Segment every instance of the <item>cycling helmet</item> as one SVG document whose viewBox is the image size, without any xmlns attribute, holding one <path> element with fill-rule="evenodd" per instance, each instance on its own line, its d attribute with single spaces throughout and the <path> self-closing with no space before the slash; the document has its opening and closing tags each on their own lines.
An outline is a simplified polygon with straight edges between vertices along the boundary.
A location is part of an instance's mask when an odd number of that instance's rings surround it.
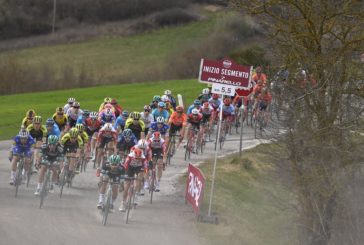
<svg viewBox="0 0 364 245">
<path fill-rule="evenodd" d="M 90 111 L 88 110 L 83 110 L 83 115 L 85 118 L 89 117 L 90 113 Z"/>
<path fill-rule="evenodd" d="M 173 93 L 169 90 L 165 90 L 164 95 L 171 95 Z"/>
<path fill-rule="evenodd" d="M 77 123 L 75 127 L 77 128 L 79 132 L 83 132 L 84 130 L 84 125 L 80 123 Z"/>
<path fill-rule="evenodd" d="M 196 106 L 200 106 L 201 104 L 200 100 L 196 99 L 196 101 L 195 99 L 193 104 Z"/>
<path fill-rule="evenodd" d="M 111 117 L 113 113 L 111 109 L 106 109 L 105 114 L 106 117 Z"/>
<path fill-rule="evenodd" d="M 219 98 L 219 95 L 217 94 L 212 94 L 212 98 L 215 100 Z"/>
<path fill-rule="evenodd" d="M 144 111 L 151 111 L 151 107 L 149 105 L 145 105 L 144 107 Z"/>
<path fill-rule="evenodd" d="M 210 89 L 206 88 L 202 90 L 202 94 L 204 95 L 208 95 L 210 91 L 208 90 Z"/>
<path fill-rule="evenodd" d="M 116 165 L 120 163 L 120 156 L 118 155 L 112 155 L 109 157 L 109 161 L 111 165 Z"/>
<path fill-rule="evenodd" d="M 104 103 L 110 103 L 112 99 L 109 97 L 105 97 L 104 99 Z"/>
<path fill-rule="evenodd" d="M 224 101 L 223 101 L 225 106 L 229 106 L 231 103 L 231 99 L 229 98 L 225 98 Z"/>
<path fill-rule="evenodd" d="M 136 148 L 135 147 L 133 153 L 134 151 L 134 157 L 137 158 L 141 158 L 142 156 L 142 151 L 140 149 Z"/>
<path fill-rule="evenodd" d="M 50 135 L 48 138 L 48 144 L 57 144 L 59 139 L 56 135 Z"/>
<path fill-rule="evenodd" d="M 153 140 L 158 139 L 160 139 L 161 135 L 160 132 L 157 131 L 153 133 L 152 138 Z"/>
<path fill-rule="evenodd" d="M 160 116 L 156 118 L 156 122 L 158 123 L 162 123 L 162 125 L 165 121 L 163 117 L 161 116 Z"/>
<path fill-rule="evenodd" d="M 73 137 L 77 137 L 79 133 L 78 129 L 76 128 L 71 128 L 69 132 L 70 136 Z"/>
<path fill-rule="evenodd" d="M 129 115 L 128 111 L 123 111 L 121 115 L 124 117 L 128 118 L 129 116 Z"/>
<path fill-rule="evenodd" d="M 104 128 L 105 131 L 112 131 L 113 128 L 111 123 L 106 123 L 103 128 Z"/>
<path fill-rule="evenodd" d="M 80 103 L 76 101 L 74 103 L 73 101 L 72 107 L 75 108 L 80 108 Z"/>
<path fill-rule="evenodd" d="M 131 137 L 133 133 L 132 130 L 127 128 L 127 129 L 124 130 L 122 134 L 123 134 L 124 137 Z"/>
<path fill-rule="evenodd" d="M 27 131 L 21 130 L 19 133 L 19 137 L 23 139 L 30 137 L 29 136 L 29 132 Z"/>
<path fill-rule="evenodd" d="M 46 125 L 47 127 L 52 126 L 56 123 L 55 122 L 52 118 L 48 118 L 46 121 Z"/>
<path fill-rule="evenodd" d="M 176 109 L 177 112 L 182 112 L 182 114 L 184 110 L 183 106 L 177 106 Z"/>
<path fill-rule="evenodd" d="M 35 116 L 35 111 L 32 109 L 31 109 L 27 111 L 26 116 L 29 118 L 31 118 Z"/>
<path fill-rule="evenodd" d="M 158 107 L 165 107 L 166 106 L 164 102 L 159 102 L 158 105 Z"/>
<path fill-rule="evenodd" d="M 90 114 L 90 118 L 93 119 L 97 119 L 98 115 L 98 113 L 96 112 L 91 112 Z"/>
<path fill-rule="evenodd" d="M 68 104 L 71 104 L 75 102 L 76 100 L 76 99 L 72 97 L 68 99 Z"/>
<path fill-rule="evenodd" d="M 167 95 L 163 95 L 161 98 L 162 101 L 165 102 L 169 102 L 170 100 L 168 96 Z"/>
<path fill-rule="evenodd" d="M 158 101 L 158 103 L 161 99 L 162 98 L 158 95 L 154 95 L 156 96 L 153 96 L 153 100 L 151 101 Z"/>
<path fill-rule="evenodd" d="M 42 117 L 40 116 L 35 116 L 33 119 L 33 123 L 42 123 Z"/>
<path fill-rule="evenodd" d="M 207 109 L 207 108 L 211 107 L 210 106 L 209 102 L 204 102 L 203 104 L 203 108 Z"/>
<path fill-rule="evenodd" d="M 137 146 L 139 149 L 143 149 L 147 148 L 148 144 L 147 144 L 146 140 L 142 139 L 140 139 L 137 144 Z"/>
<path fill-rule="evenodd" d="M 59 112 L 59 114 L 63 114 L 64 112 L 64 111 L 63 107 L 57 107 L 56 110 L 57 115 Z"/>
<path fill-rule="evenodd" d="M 141 116 L 139 112 L 132 112 L 131 118 L 135 120 L 139 120 Z"/>
<path fill-rule="evenodd" d="M 193 109 L 191 113 L 193 114 L 191 115 L 198 115 L 199 114 L 199 110 L 195 108 L 196 109 Z"/>
</svg>

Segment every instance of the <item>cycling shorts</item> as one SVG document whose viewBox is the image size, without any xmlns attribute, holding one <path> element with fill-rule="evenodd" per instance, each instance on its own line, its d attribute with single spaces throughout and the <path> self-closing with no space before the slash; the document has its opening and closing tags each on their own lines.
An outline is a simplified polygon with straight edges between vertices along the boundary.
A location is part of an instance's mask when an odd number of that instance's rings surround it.
<svg viewBox="0 0 364 245">
<path fill-rule="evenodd" d="M 259 109 L 260 111 L 265 110 L 267 109 L 268 103 L 265 101 L 260 101 L 259 104 Z"/>
<path fill-rule="evenodd" d="M 162 149 L 159 148 L 155 149 L 152 148 L 152 159 L 153 159 L 155 155 L 157 158 L 157 160 L 162 158 Z"/>
<path fill-rule="evenodd" d="M 16 147 L 18 146 L 15 147 L 12 149 L 13 155 L 20 155 L 24 154 L 27 158 L 31 157 L 32 153 L 31 149 L 29 148 Z"/>
<path fill-rule="evenodd" d="M 103 137 L 98 147 L 99 148 L 104 148 L 106 144 L 107 144 L 113 140 L 112 136 L 111 138 Z"/>
<path fill-rule="evenodd" d="M 76 153 L 78 148 L 78 144 L 77 143 L 75 144 L 71 144 L 67 142 L 64 144 L 63 151 L 64 154 L 69 153 Z"/>
<path fill-rule="evenodd" d="M 136 166 L 138 167 L 129 166 L 126 172 L 127 176 L 130 177 L 134 177 L 135 173 L 137 175 L 141 172 L 143 172 L 143 166 Z"/>
<path fill-rule="evenodd" d="M 85 130 L 87 134 L 89 137 L 90 139 L 94 134 L 94 133 L 99 131 L 100 128 L 94 129 L 96 130 L 91 130 L 88 128 L 85 129 Z"/>
<path fill-rule="evenodd" d="M 176 132 L 180 131 L 182 129 L 182 125 L 178 126 L 177 126 L 172 123 L 170 129 L 170 133 L 169 131 L 170 135 L 170 136 L 174 134 L 176 134 Z"/>
</svg>

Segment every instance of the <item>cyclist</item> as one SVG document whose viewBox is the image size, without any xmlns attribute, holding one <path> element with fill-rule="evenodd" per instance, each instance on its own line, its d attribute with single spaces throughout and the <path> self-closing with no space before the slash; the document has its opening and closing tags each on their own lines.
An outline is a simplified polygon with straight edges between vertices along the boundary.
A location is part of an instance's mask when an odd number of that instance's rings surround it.
<svg viewBox="0 0 364 245">
<path fill-rule="evenodd" d="M 145 135 L 148 135 L 148 133 L 151 123 L 154 122 L 154 118 L 152 114 L 150 113 L 151 111 L 151 107 L 149 105 L 145 105 L 144 108 L 144 112 L 141 112 L 141 119 L 144 123 L 145 127 L 145 132 L 144 130 Z"/>
<path fill-rule="evenodd" d="M 74 127 L 77 122 L 77 120 L 81 115 L 82 117 L 83 112 L 80 108 L 80 103 L 76 101 L 74 101 L 72 105 L 67 111 L 67 117 L 68 121 L 67 125 L 68 127 L 67 132 L 68 130 L 68 129 Z"/>
<path fill-rule="evenodd" d="M 182 106 L 178 106 L 177 105 L 176 110 L 171 116 L 169 119 L 168 124 L 170 128 L 169 133 L 170 137 L 178 132 L 179 132 L 179 140 L 177 145 L 177 149 L 178 148 L 184 137 L 186 124 L 187 124 L 187 116 L 184 112 L 184 108 Z"/>
<path fill-rule="evenodd" d="M 99 177 L 100 175 L 100 168 L 101 160 L 106 152 L 103 150 L 106 145 L 106 150 L 113 149 L 114 153 L 118 152 L 117 151 L 117 132 L 113 129 L 112 124 L 108 123 L 106 123 L 100 130 L 98 134 L 97 141 L 97 146 L 96 146 L 99 150 L 98 149 L 96 159 L 97 165 L 97 169 L 96 176 Z"/>
<path fill-rule="evenodd" d="M 139 112 L 132 112 L 127 120 L 126 119 L 125 125 L 125 129 L 131 129 L 133 133 L 136 137 L 138 140 L 145 137 L 144 133 L 145 131 L 145 127 L 144 123 L 141 119 L 141 116 Z"/>
<path fill-rule="evenodd" d="M 211 130 L 212 124 L 212 118 L 211 116 L 213 112 L 213 108 L 212 107 L 209 103 L 210 102 L 204 102 L 201 110 L 202 118 L 202 135 L 206 132 L 207 128 L 210 128 Z"/>
<path fill-rule="evenodd" d="M 147 164 L 146 159 L 141 149 L 135 148 L 134 151 L 130 152 L 128 156 L 126 158 L 123 165 L 126 171 L 127 176 L 130 177 L 134 177 L 135 175 L 140 176 L 140 172 L 141 174 L 146 167 L 147 169 Z M 120 207 L 119 206 L 119 211 L 124 212 L 125 212 L 126 208 L 126 201 L 130 184 L 130 180 L 125 180 L 124 183 L 124 187 L 123 200 Z M 138 189 L 140 184 L 140 181 L 136 181 L 136 189 Z M 137 199 L 136 201 L 137 195 L 135 198 L 135 203 L 137 203 Z"/>
<path fill-rule="evenodd" d="M 132 147 L 130 151 L 134 151 L 135 148 L 141 149 L 143 153 L 146 158 L 146 160 L 150 165 L 152 158 L 152 152 L 148 144 L 147 140 L 143 139 L 140 139 L 136 145 Z M 147 189 L 149 188 L 149 184 L 148 180 L 149 178 L 148 171 L 144 171 L 144 188 L 142 189 Z M 141 186 L 140 184 L 140 189 L 136 192 L 140 195 L 144 195 L 141 191 Z"/>
<path fill-rule="evenodd" d="M 79 135 L 82 139 L 83 143 L 82 147 L 80 147 L 80 157 L 82 157 L 85 153 L 84 145 L 85 147 L 88 143 L 89 139 L 89 137 L 86 131 L 85 130 L 85 126 L 83 124 L 79 123 L 77 123 L 75 127 L 78 129 L 79 133 Z M 79 173 L 80 161 L 79 161 L 77 165 L 77 169 L 75 173 Z M 87 159 L 88 161 L 88 158 Z"/>
<path fill-rule="evenodd" d="M 63 152 L 66 157 L 69 156 L 71 157 L 69 161 L 69 175 L 72 179 L 74 175 L 74 169 L 75 171 L 77 161 L 76 158 L 78 159 L 80 155 L 80 149 L 83 145 L 83 141 L 79 133 L 77 128 L 71 128 L 68 133 L 65 134 L 61 139 L 61 144 L 63 147 Z M 62 170 L 63 166 L 61 163 L 61 168 Z"/>
<path fill-rule="evenodd" d="M 165 90 L 164 93 L 164 95 L 168 96 L 170 102 L 174 110 L 176 110 L 176 106 L 177 106 L 176 100 L 172 94 L 171 90 Z"/>
<path fill-rule="evenodd" d="M 119 150 L 119 154 L 123 160 L 125 156 L 121 154 L 124 154 L 126 151 L 127 155 L 129 153 L 131 148 L 136 145 L 138 141 L 131 129 L 126 129 L 118 136 L 117 149 Z"/>
<path fill-rule="evenodd" d="M 13 138 L 13 144 L 11 150 L 9 154 L 9 159 L 11 162 L 11 175 L 9 184 L 13 185 L 15 181 L 16 175 L 17 162 L 19 161 L 20 155 L 24 154 L 25 156 L 25 162 L 24 167 L 23 180 L 25 180 L 30 167 L 32 152 L 32 147 L 35 143 L 35 141 L 28 131 L 22 130 L 21 130 L 18 135 Z"/>
<path fill-rule="evenodd" d="M 33 119 L 36 115 L 35 111 L 33 109 L 29 109 L 26 113 L 26 114 L 22 121 L 22 126 L 25 128 L 27 128 L 31 123 L 32 125 Z"/>
<path fill-rule="evenodd" d="M 252 77 L 252 79 L 256 84 L 260 79 L 263 83 L 265 87 L 267 80 L 266 74 L 262 73 L 262 68 L 259 66 L 258 66 L 255 71 L 255 73 Z"/>
<path fill-rule="evenodd" d="M 229 126 L 234 121 L 235 111 L 234 107 L 231 102 L 231 99 L 229 97 L 225 97 L 227 98 L 224 98 L 222 109 L 222 118 L 223 122 L 225 119 Z M 229 128 L 225 126 L 225 130 L 227 130 Z"/>
<path fill-rule="evenodd" d="M 64 113 L 68 114 L 67 113 L 68 109 L 72 107 L 74 101 L 75 103 L 76 99 L 71 97 L 71 98 L 68 99 L 67 104 L 64 105 L 63 109 Z"/>
<path fill-rule="evenodd" d="M 153 133 L 151 138 L 148 140 L 148 144 L 152 152 L 152 156 L 156 156 L 157 158 L 157 175 L 155 187 L 155 191 L 158 192 L 160 191 L 160 182 L 162 175 L 162 171 L 165 170 L 166 156 L 167 158 L 166 150 L 166 146 L 165 142 L 161 136 L 160 131 L 159 133 L 158 131 Z M 151 164 L 149 164 L 149 169 L 150 169 L 154 166 Z M 150 160 L 149 163 L 151 163 Z"/>
<path fill-rule="evenodd" d="M 156 96 L 153 96 L 152 102 L 150 104 L 151 109 L 153 110 L 157 108 L 158 108 L 158 103 L 161 102 L 161 97 L 158 95 L 154 95 Z"/>
<path fill-rule="evenodd" d="M 99 107 L 98 113 L 99 112 L 100 112 L 105 108 L 103 107 L 107 104 L 110 104 L 112 99 L 109 97 L 105 97 L 104 100 Z"/>
<path fill-rule="evenodd" d="M 115 117 L 114 113 L 111 108 L 108 108 L 104 110 L 99 114 L 99 118 L 103 125 L 106 123 L 111 123 L 112 125 L 115 121 Z"/>
<path fill-rule="evenodd" d="M 189 107 L 187 111 L 188 116 L 190 114 L 191 114 L 193 109 L 195 109 L 200 110 L 201 108 L 201 101 L 197 99 L 193 101 L 195 102 L 190 106 Z"/>
<path fill-rule="evenodd" d="M 42 167 L 41 168 L 39 174 L 38 182 L 36 190 L 34 194 L 35 195 L 39 195 L 41 190 L 44 179 L 44 176 L 51 162 L 58 162 L 60 165 L 62 161 L 63 163 L 63 149 L 59 142 L 59 137 L 55 135 L 50 135 L 47 139 L 47 143 L 42 145 L 41 150 L 41 159 L 40 163 Z M 49 192 L 52 193 L 54 192 L 53 184 L 54 182 L 58 182 L 58 166 L 53 166 L 52 173 L 53 171 L 52 179 Z"/>
<path fill-rule="evenodd" d="M 163 95 L 161 98 L 162 102 L 166 103 L 165 104 L 165 109 L 169 114 L 170 116 L 174 111 L 174 109 L 172 105 L 168 96 L 167 95 Z"/>
<path fill-rule="evenodd" d="M 217 121 L 218 117 L 218 113 L 217 113 L 220 107 L 221 103 L 221 99 L 220 99 L 218 94 L 212 94 L 212 96 L 209 100 L 209 103 L 213 109 L 212 116 L 212 122 L 213 122 Z"/>
<path fill-rule="evenodd" d="M 116 98 L 113 98 L 110 103 L 113 106 L 115 115 L 116 118 L 121 115 L 122 111 L 122 108 L 118 103 Z"/>
<path fill-rule="evenodd" d="M 257 103 L 259 111 L 258 113 L 264 111 L 264 121 L 266 125 L 268 121 L 268 116 L 270 116 L 266 113 L 265 113 L 267 110 L 267 108 L 270 104 L 272 100 L 272 96 L 271 95 L 266 87 L 264 87 L 261 92 L 262 93 L 258 95 L 257 99 Z"/>
<path fill-rule="evenodd" d="M 58 126 L 60 130 L 61 131 L 63 132 L 65 127 L 67 123 L 67 116 L 65 115 L 63 107 L 58 107 L 57 106 L 56 111 L 53 115 L 52 118 Z"/>
<path fill-rule="evenodd" d="M 124 130 L 126 120 L 128 119 L 129 115 L 128 111 L 123 111 L 117 118 L 114 124 L 114 129 L 118 132 L 120 132 Z"/>
<path fill-rule="evenodd" d="M 103 206 L 105 201 L 105 194 L 107 185 L 110 180 L 115 183 L 120 183 L 121 177 L 125 174 L 125 170 L 123 166 L 120 162 L 120 157 L 117 155 L 111 155 L 109 158 L 109 163 L 104 165 L 102 168 L 101 173 L 100 179 L 99 200 L 97 207 L 98 209 L 102 209 Z M 119 184 L 116 184 L 112 186 L 112 199 L 111 197 L 112 202 L 110 204 L 110 211 L 113 212 L 114 208 L 114 202 L 116 199 L 118 195 Z"/>
<path fill-rule="evenodd" d="M 188 125 L 187 127 L 189 128 L 188 133 L 188 137 L 189 139 L 193 137 L 192 136 L 193 131 L 196 131 L 197 133 L 197 137 L 201 137 L 201 133 L 200 126 L 202 122 L 203 118 L 202 114 L 200 113 L 198 109 L 194 108 L 187 118 Z M 193 146 L 193 153 L 195 153 L 195 149 Z"/>
<path fill-rule="evenodd" d="M 36 143 L 35 147 L 38 148 L 40 148 L 43 143 L 43 137 L 46 137 L 47 135 L 47 130 L 45 126 L 40 124 L 43 122 L 41 116 L 35 116 L 33 120 L 33 123 L 28 126 L 27 129 L 26 129 L 36 142 Z M 36 148 L 35 154 L 34 152 L 34 157 L 36 160 L 36 166 L 38 166 L 39 162 L 39 156 L 38 151 Z"/>
<path fill-rule="evenodd" d="M 46 122 L 47 135 L 47 139 L 46 137 L 47 140 L 50 135 L 56 135 L 54 136 L 60 137 L 60 131 L 58 126 L 52 118 L 48 118 Z"/>
<path fill-rule="evenodd" d="M 82 115 L 78 117 L 76 124 L 81 124 L 85 125 L 85 122 L 88 117 L 89 117 L 90 113 L 90 111 L 85 109 L 84 111 L 83 109 L 83 113 Z"/>
<path fill-rule="evenodd" d="M 94 156 L 95 143 L 97 135 L 97 134 L 102 126 L 100 120 L 98 120 L 98 113 L 96 112 L 91 112 L 89 118 L 86 119 L 85 124 L 85 128 L 86 132 L 91 140 L 92 141 L 88 143 L 92 145 L 88 148 L 90 148 L 90 152 L 87 151 L 87 157 Z"/>
<path fill-rule="evenodd" d="M 204 102 L 208 102 L 211 97 L 210 92 L 211 91 L 207 88 L 206 88 L 202 90 L 202 94 L 201 94 L 196 98 L 203 104 Z"/>
<path fill-rule="evenodd" d="M 156 120 L 157 117 L 162 116 L 165 120 L 166 121 L 167 121 L 169 117 L 169 113 L 165 110 L 166 106 L 164 102 L 159 102 L 158 104 L 158 108 L 153 109 L 152 114 L 155 120 Z"/>
</svg>

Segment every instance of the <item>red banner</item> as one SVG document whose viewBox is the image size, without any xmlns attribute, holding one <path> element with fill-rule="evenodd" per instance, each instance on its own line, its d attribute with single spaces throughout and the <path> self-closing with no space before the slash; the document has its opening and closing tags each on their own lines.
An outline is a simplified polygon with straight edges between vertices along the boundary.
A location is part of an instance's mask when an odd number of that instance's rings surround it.
<svg viewBox="0 0 364 245">
<path fill-rule="evenodd" d="M 205 178 L 203 174 L 199 168 L 195 167 L 191 164 L 189 164 L 188 169 L 188 173 L 187 178 L 185 195 L 186 197 L 186 202 L 188 201 L 192 206 L 197 216 L 198 215 L 199 215 L 200 210 L 200 206 L 202 205 L 204 186 L 205 188 Z"/>
<path fill-rule="evenodd" d="M 252 78 L 252 66 L 244 66 L 237 64 L 231 59 L 224 59 L 220 61 L 214 61 L 203 59 L 201 59 L 199 77 L 199 81 L 203 83 L 220 83 L 235 86 L 239 95 L 242 93 L 246 93 L 252 89 L 251 76 Z"/>
</svg>

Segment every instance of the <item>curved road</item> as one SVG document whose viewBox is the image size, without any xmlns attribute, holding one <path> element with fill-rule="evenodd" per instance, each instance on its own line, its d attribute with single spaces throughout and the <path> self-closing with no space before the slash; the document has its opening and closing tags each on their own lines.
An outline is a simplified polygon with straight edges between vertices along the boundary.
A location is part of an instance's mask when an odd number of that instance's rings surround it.
<svg viewBox="0 0 364 245">
<path fill-rule="evenodd" d="M 0 244 L 25 244 L 29 245 L 56 244 L 84 244 L 93 245 L 122 243 L 155 245 L 166 244 L 179 244 L 183 245 L 206 244 L 204 240 L 198 236 L 196 229 L 196 223 L 192 208 L 184 203 L 183 188 L 178 182 L 178 178 L 184 174 L 187 164 L 184 160 L 184 150 L 181 146 L 171 163 L 164 173 L 161 183 L 161 192 L 157 193 L 153 204 L 149 204 L 149 195 L 140 198 L 140 204 L 131 217 L 129 224 L 125 224 L 124 214 L 117 211 L 120 201 L 120 195 L 116 201 L 115 212 L 110 215 L 106 227 L 102 226 L 100 213 L 96 208 L 98 198 L 97 179 L 94 171 L 90 165 L 86 172 L 76 176 L 72 189 L 65 188 L 62 200 L 58 195 L 59 191 L 57 186 L 54 193 L 47 196 L 43 209 L 39 209 L 39 198 L 34 196 L 37 176 L 32 176 L 30 187 L 20 186 L 18 198 L 14 198 L 14 187 L 8 184 L 10 173 L 10 164 L 7 158 L 10 142 L 3 140 L 0 144 Z M 237 151 L 239 146 L 239 135 L 231 135 L 226 142 L 219 156 Z M 253 140 L 254 136 L 251 128 L 244 127 L 243 148 L 250 147 L 258 144 L 259 140 Z M 204 158 L 214 156 L 213 143 L 208 143 L 203 156 L 191 155 L 191 162 L 196 163 Z M 208 176 L 212 173 L 204 173 Z"/>
</svg>

